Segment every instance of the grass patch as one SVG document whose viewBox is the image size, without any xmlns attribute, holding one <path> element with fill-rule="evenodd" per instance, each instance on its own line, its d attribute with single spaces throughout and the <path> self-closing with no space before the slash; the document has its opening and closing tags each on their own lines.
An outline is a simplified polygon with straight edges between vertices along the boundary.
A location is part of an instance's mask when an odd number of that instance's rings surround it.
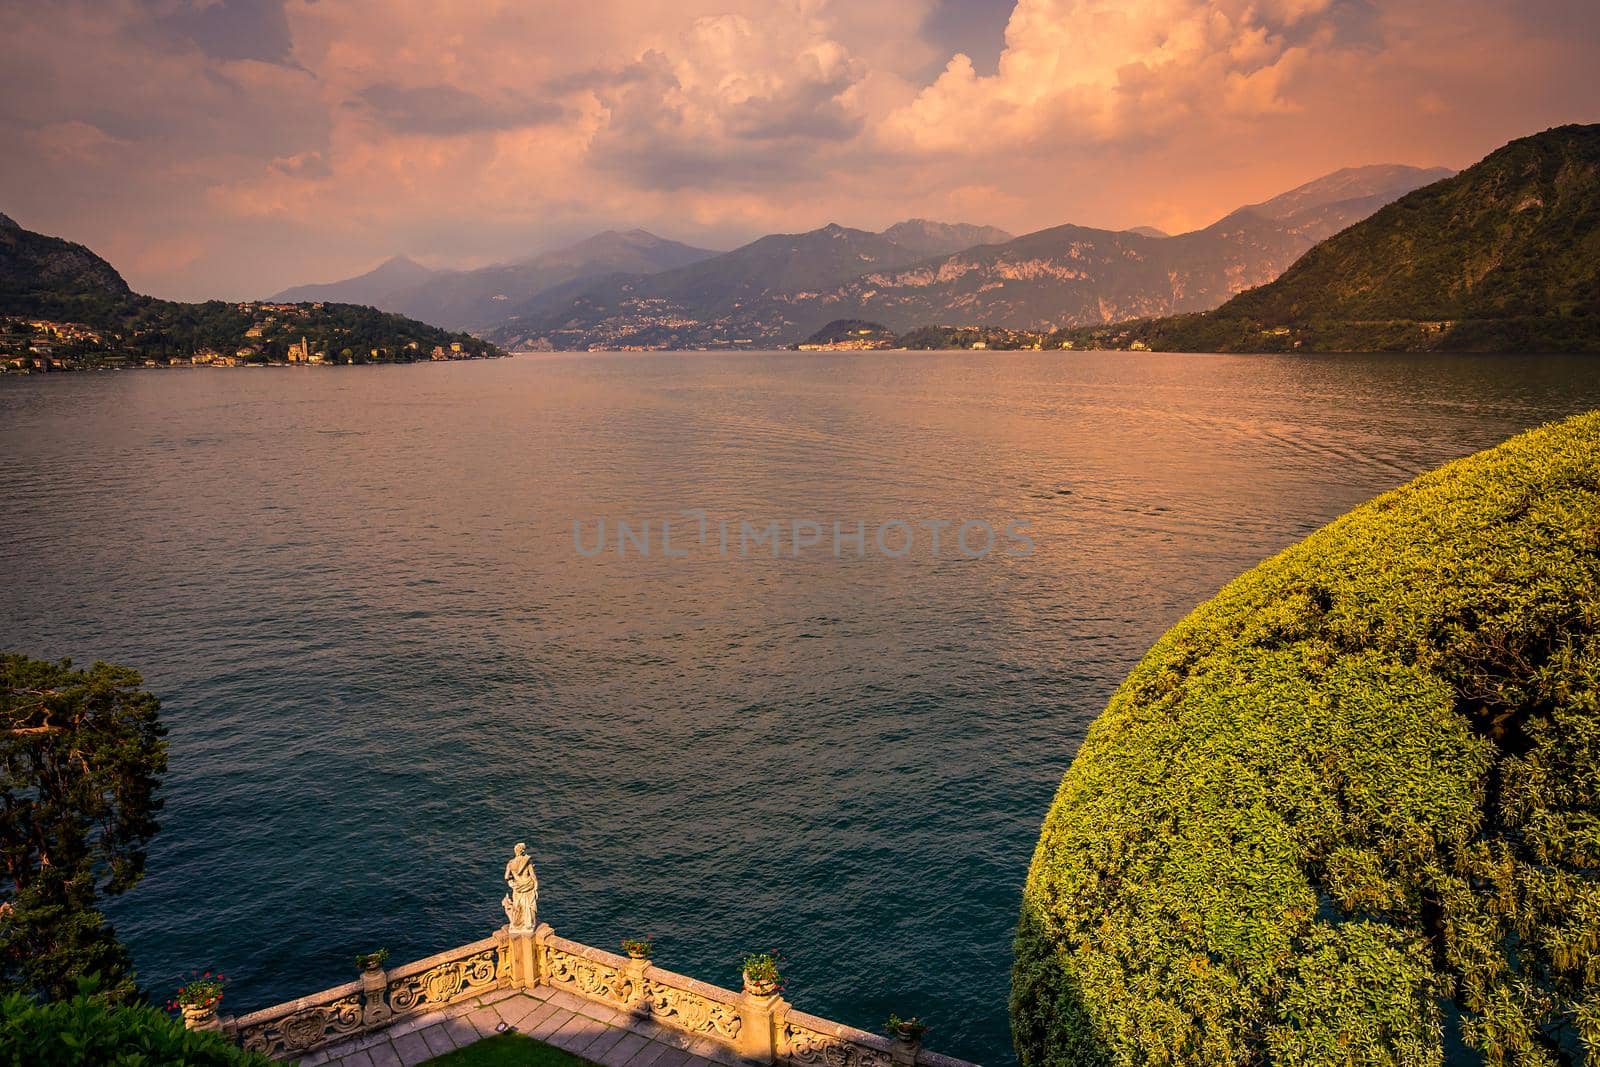
<svg viewBox="0 0 1600 1067">
<path fill-rule="evenodd" d="M 585 1067 L 589 1062 L 564 1050 L 515 1032 L 507 1031 L 479 1041 L 465 1047 L 426 1061 L 427 1067 Z"/>
</svg>

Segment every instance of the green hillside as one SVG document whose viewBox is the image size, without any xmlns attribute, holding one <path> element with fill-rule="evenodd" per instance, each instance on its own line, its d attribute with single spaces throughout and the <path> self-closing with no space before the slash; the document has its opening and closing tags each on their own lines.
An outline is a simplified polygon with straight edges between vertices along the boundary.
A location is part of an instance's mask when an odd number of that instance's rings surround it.
<svg viewBox="0 0 1600 1067">
<path fill-rule="evenodd" d="M 0 213 L 0 314 L 33 315 L 103 325 L 108 313 L 135 299 L 135 295 L 120 274 L 106 261 L 82 245 L 25 230 L 8 217 Z"/>
<path fill-rule="evenodd" d="M 136 294 L 109 263 L 84 246 L 21 228 L 12 219 L 0 214 L 0 359 L 26 358 L 42 346 L 68 367 L 131 360 L 166 361 L 212 351 L 228 355 L 248 351 L 247 362 L 280 362 L 287 358 L 290 346 L 304 338 L 312 351 L 325 352 L 329 362 L 404 361 L 427 359 L 436 347 L 449 351 L 459 344 L 461 357 L 500 354 L 494 345 L 463 333 L 454 333 L 368 307 L 346 304 L 181 303 Z M 89 332 L 31 326 L 28 319 L 89 327 Z"/>
<path fill-rule="evenodd" d="M 1361 507 L 1231 583 L 1160 639 L 1112 698 L 1069 767 L 1045 821 L 1024 892 L 1012 994 L 1014 1036 L 1023 1067 L 1117 1064 L 1437 1065 L 1447 1061 L 1539 1065 L 1590 1063 L 1600 1050 L 1600 412 L 1523 435 L 1426 475 Z"/>
<path fill-rule="evenodd" d="M 1078 345 L 1200 351 L 1467 350 L 1600 351 L 1600 125 L 1572 125 L 1513 141 L 1458 175 L 1417 190 L 1315 246 L 1272 283 L 1240 294 L 1213 312 L 1072 331 L 1066 338 Z"/>
</svg>

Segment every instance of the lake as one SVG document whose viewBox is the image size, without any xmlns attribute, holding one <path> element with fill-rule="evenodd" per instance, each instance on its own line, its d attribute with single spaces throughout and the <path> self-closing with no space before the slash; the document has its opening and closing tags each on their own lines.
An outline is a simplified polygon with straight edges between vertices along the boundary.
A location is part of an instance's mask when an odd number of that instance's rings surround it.
<svg viewBox="0 0 1600 1067">
<path fill-rule="evenodd" d="M 658 964 L 732 987 L 746 951 L 780 949 L 796 1006 L 876 1031 L 891 1010 L 931 1022 L 930 1048 L 995 1065 L 1012 1061 L 1006 1012 L 1012 929 L 1038 826 L 1075 748 L 1121 678 L 1164 630 L 1235 575 L 1376 493 L 1540 423 L 1600 405 L 1600 361 L 1557 357 L 1267 357 L 991 352 L 550 355 L 480 363 L 292 370 L 186 370 L 39 376 L 0 382 L 0 648 L 136 666 L 161 699 L 171 741 L 165 812 L 144 882 L 109 909 L 147 984 L 163 995 L 197 967 L 233 976 L 226 1009 L 241 1013 L 354 978 L 353 954 L 386 945 L 399 963 L 487 935 L 502 922 L 500 870 L 514 842 L 528 841 L 541 875 L 541 916 L 563 935 L 615 950 L 620 937 L 655 934 Z"/>
</svg>

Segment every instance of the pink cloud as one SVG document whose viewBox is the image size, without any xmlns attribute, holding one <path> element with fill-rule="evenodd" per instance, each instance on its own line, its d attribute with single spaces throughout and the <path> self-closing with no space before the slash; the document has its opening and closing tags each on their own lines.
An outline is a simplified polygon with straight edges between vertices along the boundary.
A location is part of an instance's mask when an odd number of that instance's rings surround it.
<svg viewBox="0 0 1600 1067">
<path fill-rule="evenodd" d="M 1600 12 L 1581 0 L 1537 0 L 1526 9 L 1480 0 L 1409 0 L 1378 6 L 1346 0 L 1018 0 L 995 74 L 980 74 L 965 55 L 941 56 L 918 34 L 933 0 L 585 0 L 447 0 L 426 6 L 379 0 L 194 5 L 180 0 L 64 0 L 39 9 L 1 4 L 0 129 L 15 148 L 0 174 L 0 211 L 107 250 L 153 249 L 124 262 L 134 285 L 166 296 L 257 295 L 297 282 L 340 275 L 398 250 L 461 266 L 518 256 L 607 227 L 642 225 L 681 239 L 720 245 L 834 221 L 877 227 L 911 214 L 990 223 L 1018 232 L 1055 224 L 1192 226 L 1341 166 L 1373 162 L 1464 165 L 1509 138 L 1559 122 L 1595 120 L 1591 74 L 1600 57 Z"/>
</svg>

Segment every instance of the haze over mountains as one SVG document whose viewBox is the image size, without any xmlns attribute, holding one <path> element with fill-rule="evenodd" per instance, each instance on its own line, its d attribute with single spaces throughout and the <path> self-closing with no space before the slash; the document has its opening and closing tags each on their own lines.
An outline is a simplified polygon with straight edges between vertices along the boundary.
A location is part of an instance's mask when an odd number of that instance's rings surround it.
<svg viewBox="0 0 1600 1067">
<path fill-rule="evenodd" d="M 365 274 L 338 282 L 293 287 L 271 298 L 282 302 L 321 301 L 364 303 L 456 330 L 483 330 L 505 321 L 511 309 L 538 294 L 570 282 L 618 273 L 649 274 L 704 260 L 717 254 L 635 229 L 625 232 L 605 231 L 575 245 L 514 262 L 468 271 L 434 271 L 400 255 Z"/>
<path fill-rule="evenodd" d="M 822 321 L 854 343 L 959 344 L 992 336 L 1005 346 L 1164 348 L 1209 351 L 1472 349 L 1488 351 L 1589 351 L 1600 347 L 1600 125 L 1560 127 L 1512 142 L 1457 176 L 1396 166 L 1344 170 L 1230 214 L 1210 227 L 1177 236 L 1065 226 L 929 256 L 925 250 L 1004 233 L 914 219 L 878 233 L 830 225 L 806 233 L 770 235 L 727 253 L 714 254 L 641 233 L 607 233 L 568 249 L 487 271 L 437 272 L 400 258 L 347 283 L 285 293 L 311 302 L 288 308 L 226 303 L 181 304 L 135 295 L 112 266 L 81 245 L 28 231 L 0 214 L 0 315 L 42 317 L 110 332 L 102 356 L 184 357 L 204 347 L 270 360 L 294 338 L 244 330 L 283 314 L 349 361 L 418 358 L 422 353 L 490 352 L 481 340 L 326 297 L 409 284 L 405 299 L 447 302 L 458 285 L 463 307 L 487 305 L 503 324 L 481 332 L 497 342 L 535 347 L 689 347 L 775 344 L 804 339 Z M 691 261 L 650 273 L 586 273 L 599 264 Z M 1179 314 L 1138 314 L 1142 308 L 1175 308 Z"/>
<path fill-rule="evenodd" d="M 772 345 L 795 342 L 833 319 L 867 319 L 898 331 L 932 323 L 1046 330 L 1214 308 L 1245 288 L 1271 281 L 1313 245 L 1411 190 L 1452 174 L 1449 170 L 1379 165 L 1343 169 L 1261 203 L 1241 207 L 1210 227 L 1173 237 L 1147 226 L 1118 232 L 1068 224 L 1017 237 L 993 227 L 911 218 L 877 233 L 832 224 L 807 233 L 770 235 L 721 255 L 640 231 L 607 231 L 579 244 L 514 263 L 467 271 L 434 271 L 400 256 L 355 279 L 287 289 L 273 299 L 363 302 L 451 329 L 470 329 L 511 347 L 691 347 L 726 344 Z"/>
<path fill-rule="evenodd" d="M 1448 170 L 1382 165 L 1342 170 L 1262 203 L 1242 207 L 1208 228 L 1172 237 L 1067 225 L 969 248 L 927 254 L 928 242 L 906 239 L 900 226 L 877 234 L 833 225 L 806 234 L 770 236 L 719 257 L 651 276 L 618 276 L 544 293 L 509 311 L 513 317 L 487 335 L 511 347 L 693 347 L 723 344 L 773 345 L 796 342 L 831 320 L 862 318 L 898 331 L 925 324 L 977 325 L 1042 330 L 1213 308 L 1242 290 L 1274 279 L 1311 246 L 1410 190 L 1447 176 Z"/>
<path fill-rule="evenodd" d="M 575 297 L 574 283 L 595 282 L 615 276 L 653 275 L 713 259 L 720 255 L 635 229 L 625 232 L 607 231 L 571 246 L 512 263 L 465 271 L 432 270 L 400 255 L 364 274 L 337 282 L 292 287 L 271 298 L 282 302 L 323 301 L 364 303 L 450 328 L 483 331 L 559 304 L 558 297 Z M 865 250 L 866 259 L 834 263 L 823 244 L 821 256 L 812 257 L 812 249 L 785 245 L 785 235 L 774 235 L 730 254 L 736 257 L 709 271 L 711 281 L 701 296 L 714 301 L 719 283 L 729 292 L 746 292 L 752 279 L 779 285 L 841 280 L 875 264 L 899 263 L 920 257 L 945 254 L 976 245 L 1009 241 L 1013 235 L 994 227 L 910 219 L 884 230 L 878 251 Z M 756 263 L 766 264 L 749 277 L 740 274 Z"/>
</svg>

